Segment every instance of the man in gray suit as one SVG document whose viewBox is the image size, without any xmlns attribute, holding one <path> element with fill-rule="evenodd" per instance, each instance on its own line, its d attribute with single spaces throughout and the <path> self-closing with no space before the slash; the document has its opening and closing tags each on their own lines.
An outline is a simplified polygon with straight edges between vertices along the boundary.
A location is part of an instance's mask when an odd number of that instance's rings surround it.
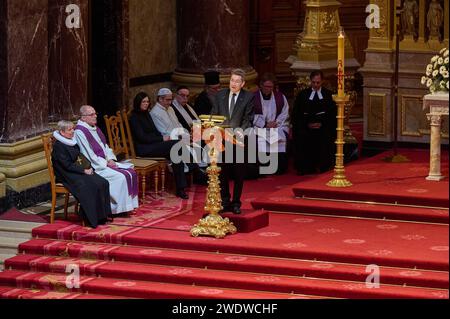
<svg viewBox="0 0 450 319">
<path fill-rule="evenodd" d="M 227 117 L 223 124 L 229 126 L 234 129 L 240 128 L 244 131 L 253 126 L 254 108 L 254 94 L 243 89 L 245 82 L 245 72 L 240 69 L 234 69 L 231 74 L 229 89 L 225 89 L 217 93 L 211 113 L 213 115 L 221 115 Z M 236 214 L 241 214 L 241 203 L 240 199 L 242 192 L 246 166 L 245 163 L 239 163 L 235 160 L 237 152 L 244 152 L 243 146 L 235 146 L 234 155 L 232 163 L 226 163 L 225 161 L 220 165 L 222 169 L 220 176 L 223 212 L 227 211 L 231 211 Z M 233 197 L 232 202 L 229 187 L 229 180 L 230 176 L 234 176 L 234 182 Z M 236 132 L 238 140 L 244 140 L 244 135 L 240 132 Z"/>
</svg>

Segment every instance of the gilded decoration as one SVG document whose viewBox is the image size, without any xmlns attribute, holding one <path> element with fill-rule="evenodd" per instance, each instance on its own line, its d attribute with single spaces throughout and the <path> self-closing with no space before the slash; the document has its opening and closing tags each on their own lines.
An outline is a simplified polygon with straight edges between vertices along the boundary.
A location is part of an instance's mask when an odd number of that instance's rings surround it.
<svg viewBox="0 0 450 319">
<path fill-rule="evenodd" d="M 235 143 L 239 144 L 233 137 L 228 135 L 224 127 L 220 125 L 226 118 L 222 116 L 206 116 L 199 116 L 203 123 L 199 124 L 195 124 L 193 131 L 200 131 L 204 137 L 207 131 L 211 136 L 207 137 L 206 143 L 210 148 L 208 153 L 211 165 L 207 169 L 208 179 L 208 183 L 205 206 L 205 211 L 210 213 L 207 217 L 200 219 L 198 223 L 193 226 L 190 232 L 193 237 L 197 237 L 201 235 L 206 236 L 211 236 L 217 238 L 224 238 L 228 233 L 235 234 L 238 230 L 228 218 L 224 218 L 218 213 L 223 209 L 222 204 L 220 183 L 219 176 L 222 169 L 217 166 L 218 156 L 223 149 L 222 140 L 215 140 L 215 136 L 221 136 L 227 140 L 231 139 Z"/>
<path fill-rule="evenodd" d="M 331 33 L 336 32 L 338 31 L 339 23 L 339 19 L 337 15 L 337 10 L 332 10 L 334 11 L 325 11 L 320 13 L 321 16 L 320 21 L 321 21 L 320 26 L 320 33 Z"/>
</svg>

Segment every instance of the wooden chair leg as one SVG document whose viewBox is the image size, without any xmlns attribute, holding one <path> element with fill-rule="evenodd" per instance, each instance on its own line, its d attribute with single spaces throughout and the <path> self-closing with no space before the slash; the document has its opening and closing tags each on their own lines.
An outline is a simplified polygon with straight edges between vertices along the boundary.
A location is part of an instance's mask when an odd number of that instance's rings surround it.
<svg viewBox="0 0 450 319">
<path fill-rule="evenodd" d="M 66 193 L 65 195 L 64 210 L 64 217 L 67 221 L 68 217 L 68 209 L 69 197 L 69 193 Z"/>
<path fill-rule="evenodd" d="M 167 164 L 164 164 L 161 168 L 161 192 L 164 193 L 165 191 L 165 185 L 166 169 L 165 165 Z"/>
<path fill-rule="evenodd" d="M 142 203 L 145 203 L 145 199 L 146 183 L 146 178 L 145 173 L 143 173 L 141 174 L 142 182 L 141 181 L 142 189 Z"/>
<path fill-rule="evenodd" d="M 55 216 L 56 200 L 56 194 L 54 193 L 52 193 L 51 207 L 50 216 L 50 222 L 51 224 L 54 223 Z"/>
<path fill-rule="evenodd" d="M 154 173 L 154 181 L 155 195 L 159 194 L 158 193 L 158 187 L 159 177 L 159 173 L 157 169 Z"/>
</svg>

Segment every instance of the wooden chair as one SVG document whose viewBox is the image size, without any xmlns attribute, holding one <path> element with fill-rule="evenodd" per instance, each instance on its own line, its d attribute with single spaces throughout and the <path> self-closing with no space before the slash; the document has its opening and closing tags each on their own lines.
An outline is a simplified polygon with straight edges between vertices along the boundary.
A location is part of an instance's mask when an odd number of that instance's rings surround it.
<svg viewBox="0 0 450 319">
<path fill-rule="evenodd" d="M 157 161 L 153 160 L 133 158 L 130 156 L 130 152 L 127 141 L 122 117 L 119 110 L 116 116 L 109 116 L 105 115 L 104 117 L 106 125 L 109 144 L 116 156 L 122 155 L 134 165 L 134 169 L 140 178 L 141 182 L 142 202 L 145 202 L 146 178 L 147 174 L 153 173 L 154 178 L 155 190 L 156 194 L 158 192 L 158 188 L 160 165 Z"/>
<path fill-rule="evenodd" d="M 51 157 L 53 146 L 55 139 L 51 133 L 40 136 L 43 142 L 43 143 L 46 160 L 49 173 L 51 188 L 51 197 L 52 195 L 51 204 L 50 219 L 50 223 L 53 223 L 55 218 L 56 200 L 57 194 L 64 194 L 65 198 L 64 207 L 64 216 L 66 220 L 68 215 L 68 210 L 69 198 L 70 192 L 60 183 L 56 183 Z M 78 201 L 75 201 L 74 211 L 77 215 L 78 211 Z M 83 225 L 84 227 L 84 220 Z"/>
<path fill-rule="evenodd" d="M 161 192 L 165 193 L 165 185 L 166 185 L 165 181 L 166 173 L 167 161 L 165 158 L 155 157 L 137 157 L 135 152 L 134 143 L 130 127 L 129 121 L 129 117 L 132 111 L 130 109 L 127 113 L 126 111 L 120 112 L 120 111 L 117 113 L 121 113 L 123 120 L 126 132 L 127 141 L 131 156 L 131 158 L 139 158 L 152 160 L 157 161 L 160 165 L 161 187 Z"/>
</svg>

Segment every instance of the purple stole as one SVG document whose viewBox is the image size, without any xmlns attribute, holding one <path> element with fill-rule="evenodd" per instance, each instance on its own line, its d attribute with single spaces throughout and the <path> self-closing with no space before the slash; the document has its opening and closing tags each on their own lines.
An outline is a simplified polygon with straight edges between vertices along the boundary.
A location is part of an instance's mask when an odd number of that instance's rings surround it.
<svg viewBox="0 0 450 319">
<path fill-rule="evenodd" d="M 281 113 L 284 106 L 284 100 L 283 95 L 281 92 L 275 91 L 273 93 L 275 97 L 276 107 L 276 116 L 278 117 Z M 263 114 L 260 90 L 259 90 L 255 93 L 254 106 L 254 114 Z"/>
<path fill-rule="evenodd" d="M 138 189 L 137 176 L 136 172 L 132 169 L 110 168 L 124 175 L 126 179 L 127 183 L 128 192 L 129 196 L 134 197 L 138 195 Z M 80 130 L 84 134 L 92 149 L 95 154 L 99 157 L 106 159 L 106 155 L 100 145 L 97 141 L 93 136 L 89 129 L 81 125 L 77 125 L 75 129 Z M 96 131 L 100 138 L 104 146 L 106 146 L 106 139 L 104 135 L 101 130 L 97 126 Z"/>
</svg>

